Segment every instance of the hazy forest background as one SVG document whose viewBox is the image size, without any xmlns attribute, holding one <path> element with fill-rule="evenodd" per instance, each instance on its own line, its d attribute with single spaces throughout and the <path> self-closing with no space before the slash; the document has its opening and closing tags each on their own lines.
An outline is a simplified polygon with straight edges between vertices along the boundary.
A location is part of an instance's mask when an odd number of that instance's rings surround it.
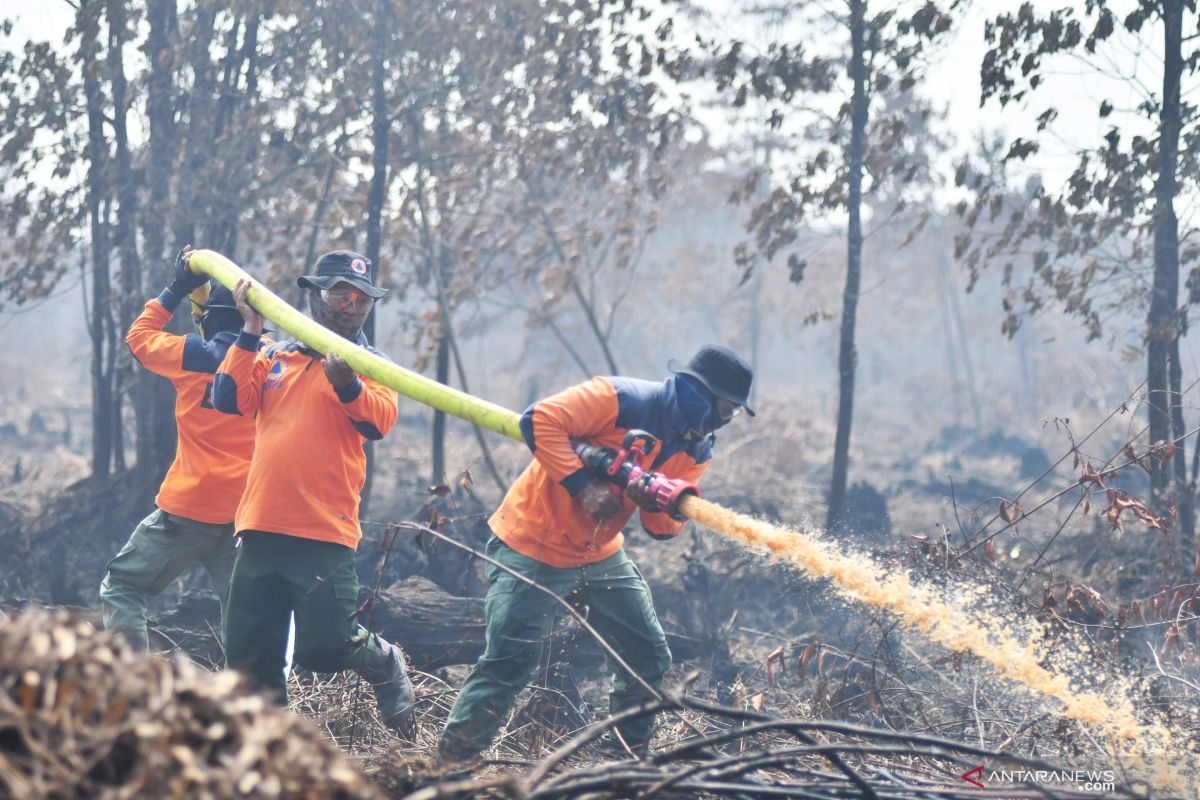
<svg viewBox="0 0 1200 800">
<path fill-rule="evenodd" d="M 296 304 L 295 278 L 323 251 L 346 246 L 367 253 L 393 291 L 372 319 L 374 342 L 395 361 L 514 410 L 596 373 L 658 378 L 706 341 L 732 345 L 754 364 L 756 416 L 721 431 L 705 497 L 910 564 L 942 558 L 947 572 L 994 586 L 1019 613 L 1053 613 L 1080 635 L 1101 641 L 1112 669 L 1149 669 L 1145 645 L 1192 675 L 1197 556 L 1193 516 L 1200 452 L 1195 384 L 1200 371 L 1189 323 L 1200 289 L 1195 233 L 1198 169 L 1194 3 L 1159 0 L 971 4 L 957 0 L 735 3 L 695 0 L 355 0 L 349 1 L 70 0 L 0 4 L 0 277 L 0 532 L 6 554 L 0 592 L 9 608 L 36 602 L 93 608 L 103 565 L 146 511 L 174 450 L 171 387 L 136 367 L 122 341 L 128 323 L 168 280 L 172 256 L 184 244 L 220 251 Z M 696 528 L 666 545 L 631 536 L 669 625 L 696 638 L 724 636 L 725 682 L 764 680 L 768 651 L 862 635 L 854 610 L 821 601 L 823 590 Z M 480 521 L 529 458 L 525 449 L 401 398 L 401 425 L 375 448 L 365 521 L 430 520 L 466 541 L 480 541 Z M 454 595 L 479 595 L 486 587 L 455 555 L 426 542 L 395 559 L 389 581 L 422 576 Z M 201 583 L 192 577 L 161 602 L 162 611 Z M 755 599 L 765 582 L 795 606 Z M 699 585 L 729 590 L 698 608 Z"/>
</svg>

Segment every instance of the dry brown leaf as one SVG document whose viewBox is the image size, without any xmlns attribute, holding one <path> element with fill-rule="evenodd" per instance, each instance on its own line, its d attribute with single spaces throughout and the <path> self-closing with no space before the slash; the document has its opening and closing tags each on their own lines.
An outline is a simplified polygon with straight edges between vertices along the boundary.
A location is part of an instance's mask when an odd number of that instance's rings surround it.
<svg viewBox="0 0 1200 800">
<path fill-rule="evenodd" d="M 821 646 L 819 642 L 814 642 L 805 645 L 801 652 L 797 668 L 797 675 L 802 678 L 806 676 L 809 664 L 818 653 Z"/>
<path fill-rule="evenodd" d="M 1174 456 L 1176 451 L 1176 446 L 1174 441 L 1165 441 L 1160 440 L 1153 445 L 1150 451 L 1153 456 L 1162 464 Z"/>
<path fill-rule="evenodd" d="M 781 672 L 786 669 L 784 654 L 784 647 L 781 645 L 771 652 L 766 659 L 766 669 L 768 686 L 774 686 L 774 664 L 778 663 Z"/>
<path fill-rule="evenodd" d="M 1170 625 L 1167 630 L 1162 647 L 1162 655 L 1167 656 L 1176 650 L 1181 649 L 1182 645 L 1182 638 L 1176 625 Z"/>
<path fill-rule="evenodd" d="M 1079 479 L 1080 484 L 1088 483 L 1092 483 L 1101 489 L 1105 488 L 1101 477 L 1090 463 L 1086 463 Z"/>
<path fill-rule="evenodd" d="M 1107 618 L 1111 612 L 1110 608 L 1103 600 L 1099 593 L 1091 587 L 1083 584 L 1077 584 L 1075 587 L 1077 598 L 1081 604 L 1089 608 L 1102 618 Z"/>
<path fill-rule="evenodd" d="M 1016 503 L 1001 499 L 999 507 L 999 516 L 1007 523 L 1012 524 L 1018 521 L 1021 517 L 1022 513 Z"/>
<path fill-rule="evenodd" d="M 1107 488 L 1106 493 L 1109 504 L 1103 513 L 1114 530 L 1123 530 L 1120 517 L 1123 511 L 1128 510 L 1149 527 L 1159 530 L 1165 533 L 1169 532 L 1168 518 L 1153 514 L 1143 502 L 1129 496 L 1119 490 Z"/>
</svg>

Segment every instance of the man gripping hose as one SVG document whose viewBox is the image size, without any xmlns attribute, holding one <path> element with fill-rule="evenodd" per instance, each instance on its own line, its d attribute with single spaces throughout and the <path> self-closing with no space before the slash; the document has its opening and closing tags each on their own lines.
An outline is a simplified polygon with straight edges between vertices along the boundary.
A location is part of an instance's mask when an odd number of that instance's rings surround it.
<svg viewBox="0 0 1200 800">
<path fill-rule="evenodd" d="M 174 280 L 155 298 L 150 300 L 130 328 L 125 340 L 141 366 L 170 380 L 176 391 L 175 415 L 178 431 L 178 450 L 156 497 L 156 509 L 140 523 L 120 552 L 108 563 L 100 591 L 104 627 L 122 634 L 144 650 L 149 648 L 146 614 L 147 598 L 158 594 L 192 564 L 203 563 L 218 598 L 224 606 L 236 550 L 232 523 L 244 489 L 254 445 L 255 427 L 253 416 L 232 420 L 215 409 L 211 400 L 215 372 L 236 338 L 242 322 L 229 289 L 185 267 L 191 251 L 187 245 L 176 260 Z M 184 298 L 189 300 L 197 333 L 178 335 L 163 330 Z"/>
<path fill-rule="evenodd" d="M 295 663 L 318 673 L 354 669 L 373 685 L 382 721 L 396 730 L 406 727 L 414 708 L 414 693 L 400 649 L 355 622 L 359 587 L 354 555 L 362 534 L 357 511 L 366 473 L 365 441 L 381 439 L 397 421 L 397 392 L 356 373 L 334 352 L 324 357 L 298 341 L 287 341 L 258 351 L 264 318 L 245 301 L 249 283 L 241 280 L 233 293 L 244 325 L 218 372 L 214 394 L 215 407 L 236 419 L 257 417 L 258 442 L 234 525 L 241 540 L 231 582 L 224 627 L 228 667 L 246 671 L 254 682 L 286 701 L 284 666 L 290 616 L 295 617 Z M 299 277 L 298 285 L 307 290 L 312 319 L 335 333 L 372 350 L 361 329 L 376 300 L 388 292 L 374 283 L 370 261 L 350 251 L 334 251 L 319 257 L 314 274 Z"/>
<path fill-rule="evenodd" d="M 669 362 L 674 375 L 661 382 L 615 377 L 597 377 L 533 404 L 520 419 L 521 431 L 534 457 L 488 522 L 493 533 L 485 554 L 587 612 L 589 622 L 646 683 L 657 688 L 672 659 L 645 580 L 624 551 L 622 529 L 639 506 L 593 474 L 576 453 L 572 440 L 583 440 L 605 448 L 618 448 L 631 430 L 646 431 L 658 440 L 648 454 L 652 471 L 694 484 L 710 465 L 714 433 L 747 407 L 753 371 L 736 353 L 722 346 L 706 346 L 686 365 Z M 488 747 L 536 666 L 543 641 L 552 628 L 555 598 L 493 566 L 488 567 L 491 588 L 485 603 L 485 649 L 459 693 L 439 742 L 439 760 L 448 763 L 470 762 Z M 645 687 L 616 664 L 608 665 L 613 673 L 609 710 L 614 713 L 637 705 L 650 697 Z M 646 753 L 654 724 L 651 714 L 624 721 L 617 729 L 623 742 L 635 753 Z M 654 538 L 670 538 L 683 530 L 683 519 L 643 506 L 639 515 L 643 528 Z M 610 738 L 603 747 L 624 750 L 620 743 Z"/>
</svg>

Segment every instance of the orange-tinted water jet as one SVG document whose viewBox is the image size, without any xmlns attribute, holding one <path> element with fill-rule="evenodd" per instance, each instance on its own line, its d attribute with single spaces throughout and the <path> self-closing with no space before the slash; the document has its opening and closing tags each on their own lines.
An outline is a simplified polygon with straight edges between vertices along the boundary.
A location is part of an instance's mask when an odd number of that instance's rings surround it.
<svg viewBox="0 0 1200 800">
<path fill-rule="evenodd" d="M 692 495 L 679 503 L 684 515 L 741 543 L 768 551 L 773 558 L 795 564 L 815 576 L 830 579 L 841 593 L 854 600 L 892 612 L 936 642 L 952 650 L 972 653 L 990 664 L 1000 674 L 1062 704 L 1061 713 L 1104 733 L 1110 755 L 1159 788 L 1197 794 L 1200 757 L 1190 742 L 1181 742 L 1160 724 L 1139 722 L 1129 697 L 1117 692 L 1095 692 L 1072 686 L 1069 676 L 1052 672 L 1042 665 L 1045 654 L 1038 650 L 1036 634 L 1026 643 L 1006 632 L 994 630 L 995 620 L 981 619 L 977 611 L 943 600 L 927 587 L 914 585 L 906 572 L 888 572 L 870 558 L 841 553 L 814 535 L 785 529 L 728 510 Z"/>
</svg>

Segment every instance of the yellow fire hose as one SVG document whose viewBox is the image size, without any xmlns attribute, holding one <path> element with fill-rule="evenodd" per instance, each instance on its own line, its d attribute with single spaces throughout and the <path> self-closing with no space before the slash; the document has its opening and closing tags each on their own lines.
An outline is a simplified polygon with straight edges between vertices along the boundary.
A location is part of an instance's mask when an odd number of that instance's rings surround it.
<svg viewBox="0 0 1200 800">
<path fill-rule="evenodd" d="M 421 403 L 523 443 L 517 413 L 460 391 L 393 363 L 330 331 L 295 309 L 223 255 L 209 250 L 198 250 L 193 253 L 189 264 L 194 272 L 208 274 L 231 289 L 243 278 L 252 284 L 247 293 L 247 301 L 267 319 L 303 343 L 323 354 L 334 352 L 341 356 L 354 371 Z M 715 506 L 690 494 L 685 494 L 678 503 L 679 513 L 713 528 Z"/>
<path fill-rule="evenodd" d="M 228 259 L 214 251 L 200 250 L 194 252 L 189 264 L 194 272 L 207 274 L 232 289 L 241 278 L 252 283 L 246 297 L 250 304 L 270 321 L 305 344 L 323 354 L 335 351 L 356 372 L 424 404 L 519 441 L 523 440 L 518 425 L 519 415 L 507 409 L 469 395 L 388 361 L 328 330 L 292 307 Z"/>
</svg>

